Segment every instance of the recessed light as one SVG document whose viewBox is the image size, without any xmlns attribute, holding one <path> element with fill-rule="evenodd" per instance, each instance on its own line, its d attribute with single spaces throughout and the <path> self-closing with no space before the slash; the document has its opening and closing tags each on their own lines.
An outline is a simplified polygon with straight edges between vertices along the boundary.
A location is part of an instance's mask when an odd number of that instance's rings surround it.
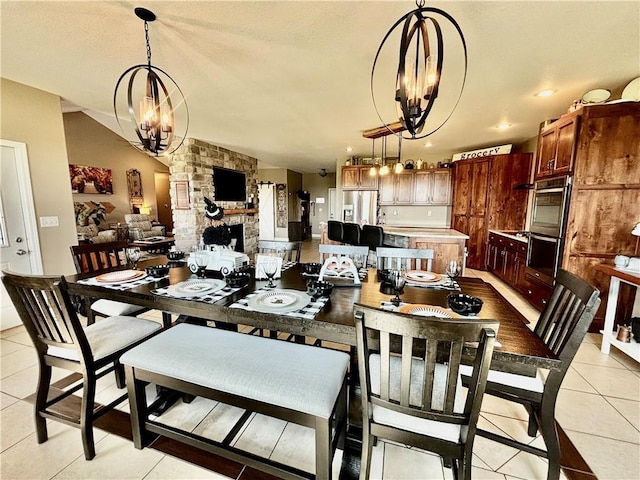
<svg viewBox="0 0 640 480">
<path fill-rule="evenodd" d="M 351 152 L 353 150 L 351 146 L 347 146 L 345 150 L 347 151 L 345 152 Z"/>
<path fill-rule="evenodd" d="M 432 147 L 432 142 L 430 141 L 428 141 L 423 145 L 428 148 Z"/>
<path fill-rule="evenodd" d="M 554 89 L 546 89 L 536 93 L 534 96 L 541 97 L 547 97 L 552 95 L 558 91 Z"/>
<path fill-rule="evenodd" d="M 511 124 L 507 123 L 501 123 L 503 124 L 499 124 L 496 128 L 498 128 L 500 130 L 505 130 L 510 128 L 511 126 Z"/>
</svg>

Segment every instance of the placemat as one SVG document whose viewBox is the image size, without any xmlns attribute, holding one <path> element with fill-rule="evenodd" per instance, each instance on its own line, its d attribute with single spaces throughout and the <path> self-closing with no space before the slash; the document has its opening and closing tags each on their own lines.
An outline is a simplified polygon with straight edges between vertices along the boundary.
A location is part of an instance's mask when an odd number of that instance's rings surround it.
<svg viewBox="0 0 640 480">
<path fill-rule="evenodd" d="M 358 275 L 361 281 L 363 281 L 367 277 L 368 271 L 366 268 L 363 268 L 358 270 Z M 302 276 L 306 278 L 318 278 L 320 274 L 309 274 L 304 272 L 303 271 Z M 333 277 L 334 278 L 341 278 L 337 277 L 325 276 L 324 280 L 327 281 L 331 281 Z M 342 278 L 349 278 L 351 277 L 340 277 Z"/>
<path fill-rule="evenodd" d="M 276 314 L 291 317 L 308 319 L 312 320 L 322 309 L 328 301 L 330 297 L 321 297 L 313 301 L 303 308 L 292 312 L 280 313 Z M 263 287 L 250 294 L 231 305 L 230 308 L 236 308 L 251 311 L 256 311 L 248 306 L 248 300 L 252 297 L 261 293 L 273 291 L 274 290 Z"/>
<path fill-rule="evenodd" d="M 213 293 L 201 295 L 202 296 L 179 296 L 171 294 L 168 287 L 163 287 L 151 291 L 152 294 L 163 296 L 196 301 L 204 303 L 213 304 L 231 295 L 244 287 L 231 288 L 226 287 Z"/>
<path fill-rule="evenodd" d="M 160 277 L 155 277 L 148 275 L 144 277 L 137 280 L 120 283 L 107 283 L 99 282 L 95 279 L 98 277 L 93 277 L 77 281 L 81 284 L 94 285 L 98 285 L 103 287 L 122 291 L 127 290 L 143 285 L 160 281 L 169 277 L 168 273 L 167 275 Z"/>
<path fill-rule="evenodd" d="M 282 266 L 281 271 L 285 271 L 297 265 L 298 263 L 299 262 L 291 261 L 286 261 L 288 262 L 283 262 Z"/>
<path fill-rule="evenodd" d="M 442 279 L 436 282 L 414 282 L 407 280 L 405 285 L 409 286 L 421 288 L 427 288 L 445 290 L 460 291 L 461 289 L 459 285 L 456 281 L 451 279 L 447 277 L 443 277 Z"/>
</svg>

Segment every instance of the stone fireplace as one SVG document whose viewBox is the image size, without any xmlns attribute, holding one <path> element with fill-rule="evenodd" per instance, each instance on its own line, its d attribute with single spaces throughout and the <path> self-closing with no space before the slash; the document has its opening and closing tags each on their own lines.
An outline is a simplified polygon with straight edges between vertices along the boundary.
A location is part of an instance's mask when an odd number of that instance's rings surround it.
<svg viewBox="0 0 640 480">
<path fill-rule="evenodd" d="M 244 172 L 247 180 L 247 198 L 257 199 L 257 159 L 200 140 L 187 138 L 182 145 L 172 156 L 170 163 L 170 185 L 176 247 L 180 250 L 189 252 L 193 246 L 199 244 L 204 228 L 209 225 L 204 215 L 205 208 L 204 197 L 214 199 L 213 166 Z M 244 252 L 251 256 L 256 253 L 259 234 L 258 214 L 226 213 L 223 220 L 235 230 L 234 225 L 242 225 Z M 179 208 L 176 196 L 176 182 L 188 181 L 189 208 Z M 245 209 L 245 202 L 216 201 L 224 210 Z"/>
</svg>

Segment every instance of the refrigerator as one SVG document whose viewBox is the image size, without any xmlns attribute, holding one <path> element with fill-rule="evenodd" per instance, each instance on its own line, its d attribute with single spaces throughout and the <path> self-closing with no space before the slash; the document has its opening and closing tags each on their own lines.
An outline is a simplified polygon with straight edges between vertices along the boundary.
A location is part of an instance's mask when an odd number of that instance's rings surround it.
<svg viewBox="0 0 640 480">
<path fill-rule="evenodd" d="M 356 223 L 363 225 L 367 224 L 372 225 L 377 225 L 378 190 L 371 191 L 344 191 L 342 204 L 343 208 L 342 215 L 342 221 Z"/>
</svg>

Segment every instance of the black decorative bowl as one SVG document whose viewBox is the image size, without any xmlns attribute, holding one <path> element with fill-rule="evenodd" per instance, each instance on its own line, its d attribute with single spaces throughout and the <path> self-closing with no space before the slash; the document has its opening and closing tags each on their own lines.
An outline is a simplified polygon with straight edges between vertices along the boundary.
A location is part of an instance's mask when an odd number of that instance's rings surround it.
<svg viewBox="0 0 640 480">
<path fill-rule="evenodd" d="M 307 283 L 307 293 L 311 296 L 315 298 L 320 297 L 326 297 L 330 296 L 334 286 L 331 282 L 321 281 L 314 280 Z"/>
<path fill-rule="evenodd" d="M 237 272 L 233 272 L 224 277 L 227 286 L 234 288 L 243 287 L 249 283 L 250 277 L 248 273 Z"/>
<path fill-rule="evenodd" d="M 388 269 L 381 269 L 377 271 L 378 279 L 383 283 L 391 283 L 391 274 L 392 270 Z"/>
<path fill-rule="evenodd" d="M 303 263 L 302 266 L 303 272 L 307 274 L 319 274 L 322 267 L 322 264 L 318 263 Z"/>
<path fill-rule="evenodd" d="M 456 313 L 465 316 L 475 315 L 479 313 L 483 306 L 483 302 L 480 298 L 460 293 L 455 294 L 449 294 L 447 298 L 448 307 Z"/>
<path fill-rule="evenodd" d="M 153 265 L 155 266 L 150 266 L 146 267 L 146 273 L 151 276 L 157 278 L 163 277 L 164 276 L 168 274 L 169 270 L 169 265 Z"/>
<path fill-rule="evenodd" d="M 183 259 L 185 255 L 184 252 L 180 251 L 168 251 L 166 255 L 168 259 L 174 261 Z"/>
</svg>

